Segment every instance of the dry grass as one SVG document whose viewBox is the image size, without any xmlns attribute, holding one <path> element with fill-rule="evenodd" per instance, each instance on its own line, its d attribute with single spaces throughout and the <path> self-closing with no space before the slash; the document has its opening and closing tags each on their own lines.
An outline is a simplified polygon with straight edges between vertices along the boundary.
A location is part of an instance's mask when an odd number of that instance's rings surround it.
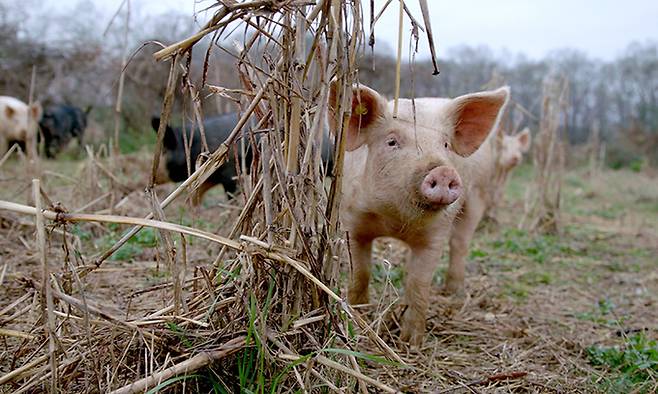
<svg viewBox="0 0 658 394">
<path fill-rule="evenodd" d="M 648 336 L 656 338 L 658 279 L 655 274 L 658 233 L 658 216 L 649 202 L 658 196 L 657 188 L 639 188 L 630 194 L 617 191 L 608 180 L 627 188 L 650 182 L 644 175 L 604 171 L 593 182 L 579 183 L 587 169 L 568 172 L 565 181 L 564 237 L 532 236 L 514 229 L 523 205 L 523 190 L 531 177 L 525 168 L 511 180 L 506 202 L 500 211 L 501 231 L 481 231 L 474 242 L 465 298 L 442 298 L 436 284 L 428 325 L 429 334 L 422 349 L 410 349 L 398 340 L 402 265 L 407 251 L 394 241 L 379 242 L 375 259 L 373 305 L 360 310 L 375 332 L 401 356 L 408 368 L 364 356 L 383 354 L 363 332 L 343 323 L 336 329 L 326 325 L 331 312 L 319 308 L 295 319 L 285 331 L 270 322 L 282 296 L 269 279 L 283 268 L 274 258 L 264 266 L 250 253 L 228 254 L 223 266 L 234 263 L 242 268 L 214 287 L 211 263 L 219 249 L 210 243 L 186 237 L 187 274 L 183 290 L 189 313 L 173 314 L 171 278 L 160 247 L 152 247 L 143 239 L 131 250 L 76 279 L 75 274 L 86 272 L 85 256 L 100 252 L 126 229 L 88 223 L 67 226 L 68 253 L 62 248 L 63 226 L 47 225 L 47 256 L 52 279 L 59 342 L 56 346 L 68 350 L 58 358 L 59 388 L 72 391 L 96 391 L 98 385 L 115 389 L 147 377 L 188 376 L 187 390 L 211 390 L 204 378 L 211 375 L 233 389 L 241 385 L 237 368 L 245 358 L 245 342 L 253 325 L 261 343 L 246 347 L 264 353 L 265 386 L 283 392 L 323 385 L 350 392 L 359 388 L 357 375 L 366 386 L 381 384 L 404 392 L 487 392 L 497 390 L 543 392 L 586 392 L 602 390 L 613 375 L 589 365 L 587 350 L 592 345 L 606 346 L 624 343 L 618 333 L 647 329 Z M 41 268 L 32 219 L 3 210 L 0 276 L 3 288 L 0 301 L 2 347 L 0 355 L 4 392 L 13 392 L 34 379 L 37 387 L 48 387 L 49 366 L 47 338 L 43 335 L 39 302 Z M 165 209 L 165 215 L 221 235 L 228 233 L 240 212 L 236 202 L 227 202 L 221 190 L 210 192 L 208 205 L 195 215 L 182 201 Z M 48 177 L 43 185 L 55 201 L 68 196 L 74 178 Z M 9 160 L 2 175 L 10 176 L 22 172 L 20 161 Z M 263 308 L 252 289 L 271 292 L 271 306 Z M 613 213 L 617 205 L 630 206 L 614 218 L 595 210 L 603 204 Z M 334 353 L 344 337 L 354 353 Z M 272 379 L 289 365 L 286 378 L 275 385 Z M 320 344 L 325 351 L 314 350 L 325 331 L 331 338 Z M 150 209 L 146 198 L 137 193 L 137 199 L 143 201 L 142 214 Z M 337 278 L 336 289 L 345 289 L 345 278 Z M 351 376 L 331 361 L 350 367 Z M 72 170 L 67 163 L 56 163 L 63 171 Z M 218 214 L 226 203 L 236 207 Z M 203 303 L 205 294 L 213 294 L 213 299 Z M 256 382 L 250 379 L 244 387 L 255 387 Z M 19 185 L 24 181 L 13 179 L 11 185 Z M 353 354 L 358 370 L 348 358 Z M 96 368 L 102 379 L 95 382 Z M 197 374 L 191 370 L 206 365 Z M 341 258 L 340 270 L 347 270 Z M 270 323 L 262 327 L 261 318 Z"/>
<path fill-rule="evenodd" d="M 368 384 L 388 392 L 394 390 L 360 372 L 355 360 L 360 354 L 350 333 L 354 324 L 386 358 L 402 365 L 402 360 L 336 292 L 341 267 L 328 263 L 342 254 L 337 229 L 341 155 L 329 192 L 325 191 L 317 141 L 321 140 L 329 81 L 336 77 L 349 87 L 356 76 L 355 57 L 362 36 L 359 4 L 337 1 L 309 2 L 259 0 L 216 4 L 214 17 L 195 35 L 156 53 L 156 59 L 172 61 L 157 139 L 162 140 L 180 79 L 194 106 L 195 120 L 200 120 L 198 88 L 189 79 L 189 52 L 207 36 L 212 40 L 206 51 L 219 50 L 215 41 L 224 37 L 239 23 L 251 28 L 238 52 L 221 48 L 234 54 L 244 89 L 233 92 L 242 117 L 224 144 L 205 158 L 191 177 L 163 199 L 153 185 L 160 158 L 160 142 L 156 146 L 147 183 L 126 171 L 117 150 L 117 127 L 110 161 L 106 153 L 87 150 L 87 158 L 75 177 L 43 172 L 67 182 L 70 194 L 54 205 L 49 187 L 35 189 L 38 203 L 43 196 L 45 211 L 22 205 L 2 203 L 2 210 L 37 216 L 37 229 L 45 229 L 40 217 L 53 221 L 47 245 L 44 236 L 24 259 L 40 265 L 43 276 L 26 278 L 14 291 L 35 297 L 19 296 L 15 307 L 21 312 L 2 322 L 19 324 L 9 337 L 23 341 L 7 344 L 13 353 L 4 382 L 20 393 L 38 388 L 50 390 L 140 392 L 173 378 L 170 383 L 192 379 L 196 385 L 217 385 L 230 389 L 250 383 L 260 392 L 268 385 L 287 387 L 359 383 L 364 390 Z M 254 164 L 266 158 L 261 165 L 242 165 L 243 203 L 224 209 L 222 228 L 231 223 L 228 239 L 201 228 L 173 223 L 190 219 L 168 212 L 179 196 L 192 192 L 235 151 L 257 145 L 255 133 L 268 133 L 267 154 L 255 156 Z M 157 308 L 148 297 L 145 306 L 131 295 L 121 301 L 94 292 L 94 278 L 107 269 L 109 259 L 125 260 L 131 248 L 153 247 L 156 275 L 164 277 L 160 284 L 145 287 L 114 271 L 115 281 L 126 281 L 126 289 L 139 289 L 139 297 L 156 295 Z M 239 369 L 211 375 L 213 382 L 191 374 L 220 360 Z M 210 240 L 204 263 L 199 262 L 197 243 Z M 248 119 L 257 117 L 259 126 L 246 132 Z M 134 207 L 131 216 L 115 216 L 129 206 Z M 116 106 L 117 118 L 121 111 L 121 81 Z M 9 239 L 20 225 L 11 218 Z M 136 198 L 135 182 L 147 191 Z M 20 235 L 22 246 L 35 242 Z M 126 232 L 117 225 L 136 225 Z M 30 363 L 44 356 L 51 362 Z M 38 301 L 42 308 L 24 308 Z M 46 304 L 44 296 L 55 298 Z"/>
</svg>

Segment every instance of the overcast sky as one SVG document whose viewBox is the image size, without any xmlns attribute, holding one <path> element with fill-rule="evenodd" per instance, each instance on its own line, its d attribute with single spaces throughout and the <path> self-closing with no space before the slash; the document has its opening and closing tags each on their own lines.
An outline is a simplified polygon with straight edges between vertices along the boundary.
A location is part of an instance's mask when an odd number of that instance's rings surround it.
<svg viewBox="0 0 658 394">
<path fill-rule="evenodd" d="M 658 40 L 658 0 L 428 0 L 433 28 L 440 57 L 448 48 L 464 45 L 476 46 L 487 45 L 495 51 L 507 50 L 513 53 L 524 53 L 533 59 L 541 58 L 551 51 L 567 47 L 582 50 L 590 56 L 608 60 L 618 55 L 630 42 L 637 41 Z M 214 1 L 176 0 L 131 0 L 133 7 L 139 8 L 137 15 L 155 15 L 175 10 L 192 16 L 194 10 L 199 11 Z M 375 28 L 377 42 L 387 42 L 391 49 L 396 47 L 397 33 L 398 3 L 393 1 Z M 92 0 L 94 4 L 108 20 L 123 0 Z M 48 7 L 58 9 L 75 5 L 80 0 L 44 0 Z M 423 20 L 416 0 L 405 0 L 417 20 Z M 409 28 L 408 22 L 405 31 L 405 54 L 408 54 Z M 428 54 L 424 36 L 420 46 L 421 56 Z M 367 22 L 369 13 L 369 1 L 363 1 Z M 375 0 L 378 11 L 386 0 Z"/>
</svg>

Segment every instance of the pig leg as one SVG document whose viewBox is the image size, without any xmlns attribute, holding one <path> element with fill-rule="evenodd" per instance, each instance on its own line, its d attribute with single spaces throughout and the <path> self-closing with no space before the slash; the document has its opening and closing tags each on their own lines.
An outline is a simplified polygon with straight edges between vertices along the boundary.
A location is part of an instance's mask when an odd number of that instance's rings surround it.
<svg viewBox="0 0 658 394">
<path fill-rule="evenodd" d="M 354 305 L 359 304 L 367 304 L 369 300 L 368 290 L 370 277 L 371 261 L 372 239 L 361 240 L 357 237 L 350 240 L 349 248 L 351 257 L 352 267 L 352 275 L 350 287 L 348 291 L 348 299 L 350 303 Z"/>
<path fill-rule="evenodd" d="M 432 283 L 433 275 L 438 265 L 440 259 L 442 242 L 433 242 L 432 247 L 416 248 L 412 248 L 412 257 L 407 266 L 405 285 L 405 301 L 407 308 L 402 318 L 401 339 L 408 342 L 413 345 L 420 345 L 424 336 L 427 310 L 429 305 L 430 291 Z"/>
<path fill-rule="evenodd" d="M 477 227 L 484 213 L 486 206 L 483 199 L 475 192 L 466 201 L 461 215 L 457 217 L 454 223 L 449 243 L 450 247 L 450 257 L 449 266 L 447 271 L 444 290 L 450 294 L 458 293 L 463 290 L 465 274 L 466 257 L 468 253 L 470 242 Z"/>
</svg>

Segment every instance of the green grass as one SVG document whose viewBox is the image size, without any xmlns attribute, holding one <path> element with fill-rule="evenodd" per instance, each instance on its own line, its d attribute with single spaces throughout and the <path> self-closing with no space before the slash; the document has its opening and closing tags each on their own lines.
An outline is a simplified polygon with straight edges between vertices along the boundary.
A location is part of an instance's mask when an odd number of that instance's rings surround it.
<svg viewBox="0 0 658 394">
<path fill-rule="evenodd" d="M 240 391 L 248 393 L 256 393 L 263 394 L 267 391 L 275 392 L 280 380 L 284 377 L 287 372 L 285 370 L 278 373 L 273 373 L 269 369 L 270 365 L 266 362 L 265 357 L 267 350 L 262 341 L 264 337 L 264 332 L 256 322 L 266 322 L 269 315 L 272 298 L 274 292 L 275 280 L 271 278 L 269 284 L 267 296 L 261 308 L 256 296 L 253 292 L 250 294 L 248 311 L 249 317 L 249 325 L 247 329 L 247 335 L 246 342 L 249 347 L 242 351 L 238 359 L 237 369 Z M 276 376 L 274 379 L 268 382 L 268 377 Z M 266 390 L 269 382 L 270 390 Z"/>
<path fill-rule="evenodd" d="M 524 274 L 519 278 L 521 282 L 529 286 L 548 285 L 554 282 L 553 275 L 549 272 L 531 271 Z"/>
<path fill-rule="evenodd" d="M 613 314 L 615 306 L 609 298 L 601 298 L 592 310 L 576 314 L 576 318 L 582 320 L 589 321 L 612 328 L 617 327 L 623 322 L 623 318 L 618 319 Z"/>
<path fill-rule="evenodd" d="M 221 381 L 215 373 L 208 369 L 204 369 L 198 373 L 187 375 L 183 375 L 171 378 L 162 382 L 147 392 L 147 394 L 154 394 L 163 392 L 171 386 L 174 392 L 181 387 L 174 385 L 179 382 L 188 381 L 196 382 L 196 387 L 190 383 L 186 384 L 189 392 L 197 392 L 197 390 L 203 390 L 202 392 L 221 394 L 227 394 L 231 393 Z"/>
<path fill-rule="evenodd" d="M 507 280 L 503 285 L 502 294 L 518 302 L 523 302 L 527 299 L 531 290 L 530 287 L 523 283 L 511 280 Z"/>
<path fill-rule="evenodd" d="M 401 288 L 403 284 L 404 274 L 404 268 L 402 264 L 398 265 L 392 265 L 386 264 L 382 262 L 376 262 L 378 263 L 373 263 L 371 273 L 373 279 L 375 284 L 383 284 L 389 281 L 396 288 Z"/>
<path fill-rule="evenodd" d="M 109 259 L 116 261 L 129 261 L 144 253 L 145 249 L 153 248 L 158 245 L 158 239 L 157 230 L 152 228 L 144 228 L 117 250 Z M 108 228 L 111 232 L 93 242 L 97 250 L 105 250 L 109 248 L 117 242 L 122 237 L 125 232 L 120 232 L 120 226 L 116 224 L 109 224 Z M 88 235 L 82 230 L 77 230 L 79 234 Z"/>
<path fill-rule="evenodd" d="M 534 170 L 531 164 L 526 163 L 513 170 L 506 188 L 505 194 L 508 201 L 521 200 L 524 198 L 527 187 L 534 175 Z"/>
<path fill-rule="evenodd" d="M 126 130 L 120 133 L 119 140 L 120 147 L 123 154 L 127 154 L 137 152 L 141 150 L 145 147 L 151 147 L 155 145 L 158 136 L 153 132 L 149 130 L 148 131 L 130 130 Z M 152 149 L 148 150 L 152 152 Z"/>
<path fill-rule="evenodd" d="M 524 230 L 516 229 L 512 228 L 504 231 L 501 237 L 492 241 L 491 245 L 497 250 L 508 254 L 521 255 L 529 258 L 538 263 L 543 263 L 549 260 L 558 249 L 558 242 L 556 236 L 539 234 L 533 235 Z"/>
<path fill-rule="evenodd" d="M 647 338 L 642 332 L 629 337 L 625 337 L 621 346 L 611 347 L 590 346 L 587 350 L 589 360 L 592 365 L 606 369 L 609 374 L 603 378 L 600 384 L 605 392 L 649 392 L 658 377 L 658 345 L 656 341 Z"/>
<path fill-rule="evenodd" d="M 188 338 L 184 331 L 178 325 L 173 322 L 169 322 L 167 323 L 166 324 L 167 328 L 177 336 L 182 344 L 187 348 L 191 348 L 192 347 L 192 343 Z"/>
</svg>

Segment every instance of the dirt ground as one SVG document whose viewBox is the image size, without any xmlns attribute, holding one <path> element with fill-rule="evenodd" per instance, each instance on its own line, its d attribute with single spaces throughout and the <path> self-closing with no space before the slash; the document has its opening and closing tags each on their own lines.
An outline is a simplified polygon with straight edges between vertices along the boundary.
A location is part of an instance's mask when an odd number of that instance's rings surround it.
<svg viewBox="0 0 658 394">
<path fill-rule="evenodd" d="M 642 173 L 606 170 L 592 177 L 580 169 L 570 170 L 565 176 L 561 219 L 562 231 L 559 235 L 532 235 L 516 228 L 523 214 L 524 198 L 532 178 L 532 168 L 526 164 L 512 176 L 497 225 L 490 223 L 479 230 L 471 248 L 465 295 L 445 297 L 439 293 L 445 262 L 437 272 L 428 321 L 428 335 L 421 349 L 412 349 L 398 340 L 402 288 L 404 248 L 388 239 L 377 244 L 371 298 L 373 304 L 362 309 L 376 331 L 411 365 L 407 368 L 364 360 L 362 372 L 404 392 L 460 393 L 503 392 L 658 392 L 658 349 L 653 341 L 658 338 L 658 180 Z M 146 230 L 85 279 L 88 302 L 113 315 L 128 319 L 154 312 L 168 305 L 167 273 L 163 270 L 155 231 Z M 33 218 L 0 210 L 0 329 L 27 333 L 34 329 L 39 312 L 30 310 L 36 291 L 30 282 L 40 279 L 40 266 L 35 249 Z M 46 162 L 44 188 L 52 201 L 61 201 L 69 211 L 104 212 L 99 176 L 90 174 L 83 161 Z M 49 263 L 54 271 L 62 268 L 63 254 L 72 253 L 77 265 L 89 264 L 90 257 L 103 251 L 118 239 L 125 227 L 84 224 L 68 227 L 67 250 L 62 248 L 63 234 L 59 228 L 49 231 Z M 229 201 L 219 188 L 210 192 L 201 210 L 193 211 L 182 201 L 164 210 L 169 220 L 225 235 L 239 213 L 240 198 Z M 29 187 L 18 160 L 11 160 L 0 171 L 0 199 L 24 203 L 28 200 Z M 0 337 L 0 377 L 20 366 L 27 338 L 5 333 Z M 632 349 L 644 355 L 648 364 L 630 370 L 610 361 L 606 349 L 623 351 L 639 340 L 647 349 Z M 210 266 L 219 248 L 206 242 L 194 240 L 187 245 L 188 267 Z M 150 212 L 138 188 L 112 213 L 137 216 Z M 140 178 L 133 176 L 120 179 L 127 189 Z M 0 384 L 0 392 L 12 392 L 16 386 Z M 199 269 L 188 269 L 188 278 L 201 276 Z M 377 352 L 364 336 L 359 343 Z M 164 185 L 160 191 L 172 190 L 174 185 Z M 139 160 L 124 161 L 138 167 Z M 102 198 L 95 204 L 88 204 L 93 198 Z M 298 390 L 278 388 L 282 392 Z"/>
<path fill-rule="evenodd" d="M 559 236 L 531 235 L 516 228 L 523 213 L 524 194 L 531 178 L 531 168 L 527 166 L 516 173 L 507 190 L 506 202 L 500 213 L 499 226 L 485 226 L 478 231 L 471 250 L 466 293 L 462 298 L 444 298 L 439 293 L 442 272 L 437 273 L 435 290 L 428 323 L 429 335 L 420 352 L 407 353 L 407 347 L 398 345 L 397 349 L 417 362 L 408 375 L 383 374 L 380 378 L 411 392 L 611 392 L 654 392 L 658 390 L 654 358 L 654 373 L 642 383 L 629 382 L 626 376 L 592 365 L 588 350 L 596 347 L 623 346 L 633 334 L 641 333 L 655 340 L 658 335 L 658 181 L 634 173 L 607 171 L 591 179 L 583 171 L 573 170 L 566 175 L 562 218 L 563 230 Z M 392 276 L 397 290 L 400 276 L 396 264 L 390 271 L 382 270 L 378 280 L 385 292 L 379 311 L 388 308 L 396 298 L 394 289 L 383 285 L 386 276 Z M 391 261 L 399 260 L 396 246 L 386 245 L 377 259 L 384 267 Z M 384 335 L 389 334 L 382 323 Z M 658 350 L 653 342 L 653 354 Z"/>
</svg>

